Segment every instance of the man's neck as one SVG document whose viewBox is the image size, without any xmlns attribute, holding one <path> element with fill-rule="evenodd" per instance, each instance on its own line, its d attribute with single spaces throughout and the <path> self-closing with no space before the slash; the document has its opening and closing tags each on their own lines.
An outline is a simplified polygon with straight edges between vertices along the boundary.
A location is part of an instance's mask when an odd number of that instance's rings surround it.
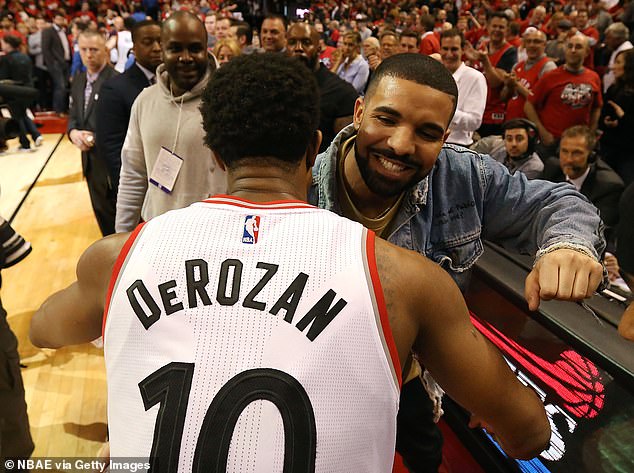
<svg viewBox="0 0 634 473">
<path fill-rule="evenodd" d="M 498 50 L 504 45 L 505 41 L 505 40 L 498 41 L 494 41 L 493 38 L 489 43 L 489 52 L 492 53 L 496 52 Z"/>
<path fill-rule="evenodd" d="M 354 146 L 351 146 L 347 153 L 341 158 L 344 160 L 343 167 L 343 180 L 350 198 L 355 207 L 367 218 L 375 218 L 385 212 L 385 210 L 393 205 L 399 200 L 399 195 L 387 198 L 383 196 L 375 194 L 367 185 L 361 173 L 356 160 Z"/>
<path fill-rule="evenodd" d="M 543 54 L 539 56 L 531 59 L 532 58 L 527 58 L 526 63 L 528 65 L 532 65 L 536 63 L 542 59 L 544 56 L 545 58 L 545 54 Z"/>
<path fill-rule="evenodd" d="M 106 64 L 105 63 L 102 65 L 97 69 L 93 70 L 87 69 L 87 73 L 93 75 L 98 74 L 105 68 Z"/>
<path fill-rule="evenodd" d="M 304 179 L 303 174 L 310 172 L 302 163 L 296 170 L 287 172 L 280 168 L 257 166 L 247 166 L 237 167 L 233 170 L 227 169 L 227 194 L 254 202 L 267 202 L 283 200 L 294 200 L 307 201 L 307 187 L 298 184 Z"/>
<path fill-rule="evenodd" d="M 583 64 L 581 64 L 577 66 L 571 66 L 566 63 L 564 65 L 565 70 L 572 73 L 578 73 L 584 70 Z"/>
<path fill-rule="evenodd" d="M 464 62 L 460 61 L 457 66 L 453 70 L 448 68 L 450 73 L 453 74 L 462 66 L 463 63 Z"/>
<path fill-rule="evenodd" d="M 180 97 L 190 90 L 187 89 L 182 89 L 176 85 L 176 84 L 168 75 L 168 82 L 171 93 L 173 97 Z"/>
</svg>

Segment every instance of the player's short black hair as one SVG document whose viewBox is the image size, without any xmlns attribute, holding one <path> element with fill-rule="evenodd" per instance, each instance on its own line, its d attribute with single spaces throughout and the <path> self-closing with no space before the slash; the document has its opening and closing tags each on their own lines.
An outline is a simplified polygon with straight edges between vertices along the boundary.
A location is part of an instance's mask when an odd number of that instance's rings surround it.
<svg viewBox="0 0 634 473">
<path fill-rule="evenodd" d="M 131 29 L 131 35 L 133 43 L 137 42 L 137 37 L 140 29 L 147 26 L 156 26 L 161 27 L 161 23 L 158 22 L 154 20 L 141 20 L 143 21 L 136 22 Z"/>
<path fill-rule="evenodd" d="M 454 100 L 454 108 L 452 117 L 457 104 L 458 92 L 456 83 L 451 74 L 442 63 L 428 56 L 415 53 L 400 53 L 392 56 L 382 61 L 375 71 L 368 86 L 366 93 L 366 99 L 371 97 L 381 80 L 387 76 L 412 81 L 421 85 L 427 86 L 452 96 Z"/>
<path fill-rule="evenodd" d="M 272 158 L 294 164 L 300 163 L 318 126 L 319 112 L 319 94 L 315 78 L 309 69 L 297 59 L 276 53 L 263 53 L 236 57 L 214 73 L 202 95 L 201 110 L 205 135 L 205 144 L 220 156 L 224 163 L 230 168 L 238 161 L 245 158 Z"/>
</svg>

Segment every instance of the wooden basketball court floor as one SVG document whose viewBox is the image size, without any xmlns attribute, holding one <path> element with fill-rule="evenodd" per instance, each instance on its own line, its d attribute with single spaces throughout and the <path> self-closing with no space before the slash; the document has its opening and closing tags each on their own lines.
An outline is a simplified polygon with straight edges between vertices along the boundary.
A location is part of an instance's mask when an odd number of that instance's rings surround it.
<svg viewBox="0 0 634 473">
<path fill-rule="evenodd" d="M 68 285 L 74 280 L 76 263 L 82 251 L 101 236 L 92 212 L 86 184 L 82 177 L 80 153 L 64 134 L 48 134 L 42 147 L 33 153 L 0 155 L 0 214 L 7 220 L 13 217 L 12 226 L 33 245 L 33 253 L 16 266 L 2 271 L 1 299 L 8 314 L 8 321 L 18 339 L 24 381 L 32 436 L 35 444 L 34 457 L 94 457 L 106 439 L 106 384 L 102 350 L 90 344 L 53 350 L 36 348 L 29 342 L 28 333 L 31 318 L 34 312 L 51 293 Z"/>
</svg>

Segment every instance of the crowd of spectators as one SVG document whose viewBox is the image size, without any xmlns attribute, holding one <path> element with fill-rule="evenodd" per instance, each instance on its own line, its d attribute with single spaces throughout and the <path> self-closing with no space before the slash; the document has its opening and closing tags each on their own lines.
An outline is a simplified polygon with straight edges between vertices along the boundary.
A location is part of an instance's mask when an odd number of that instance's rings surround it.
<svg viewBox="0 0 634 473">
<path fill-rule="evenodd" d="M 608 229 L 609 249 L 615 253 L 619 226 L 634 224 L 619 219 L 619 201 L 624 190 L 634 183 L 634 151 L 626 140 L 634 122 L 634 52 L 631 40 L 634 29 L 634 2 L 609 0 L 539 1 L 490 0 L 403 1 L 369 0 L 353 2 L 329 0 L 304 4 L 306 8 L 289 9 L 290 3 L 247 0 L 159 0 L 125 1 L 34 0 L 30 1 L 0 1 L 1 79 L 38 89 L 38 96 L 30 105 L 33 110 L 51 110 L 63 116 L 69 112 L 69 86 L 87 69 L 77 41 L 83 31 L 96 31 L 105 39 L 107 64 L 120 74 L 134 66 L 138 45 L 134 41 L 135 22 L 156 21 L 157 26 L 178 11 L 188 11 L 200 19 L 207 33 L 208 60 L 213 70 L 239 55 L 265 51 L 299 56 L 316 73 L 322 99 L 320 125 L 324 135 L 323 152 L 337 132 L 352 121 L 355 98 L 363 95 L 374 70 L 386 58 L 399 53 L 417 53 L 433 56 L 451 72 L 459 88 L 459 98 L 447 142 L 491 154 L 512 172 L 524 172 L 528 177 L 570 182 L 598 207 Z M 20 150 L 29 151 L 31 143 L 41 145 L 41 136 L 25 113 L 23 99 L 9 104 L 20 124 Z M 111 156 L 107 159 L 108 181 L 116 198 L 121 162 Z M 143 71 L 151 86 L 156 61 L 144 60 Z M 113 155 L 120 155 L 124 136 L 119 129 Z M 128 102 L 122 123 L 127 125 L 132 104 Z M 135 205 L 134 215 L 138 214 L 143 201 Z M 132 102 L 141 90 L 138 86 L 131 97 Z M 32 60 L 25 68 L 25 54 Z M 106 115 L 107 107 L 97 107 Z M 299 22 L 305 27 L 292 29 Z M 560 146 L 567 135 L 566 147 Z"/>
</svg>

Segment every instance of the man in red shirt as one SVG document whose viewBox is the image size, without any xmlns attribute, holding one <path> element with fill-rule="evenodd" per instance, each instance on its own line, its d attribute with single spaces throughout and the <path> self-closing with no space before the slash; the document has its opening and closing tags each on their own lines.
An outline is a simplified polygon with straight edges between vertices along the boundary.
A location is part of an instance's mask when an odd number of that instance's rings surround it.
<svg viewBox="0 0 634 473">
<path fill-rule="evenodd" d="M 524 110 L 524 105 L 527 97 L 531 94 L 531 90 L 543 75 L 557 67 L 553 61 L 545 55 L 546 35 L 541 31 L 533 27 L 529 27 L 524 33 L 522 38 L 523 44 L 527 54 L 527 59 L 516 64 L 513 68 L 512 72 L 505 80 L 505 84 L 500 94 L 502 100 L 507 100 L 506 120 L 525 117 Z"/>
<path fill-rule="evenodd" d="M 510 44 L 506 40 L 509 23 L 508 17 L 503 13 L 496 12 L 490 16 L 487 25 L 490 40 L 483 51 L 476 51 L 468 43 L 465 48 L 465 53 L 469 59 L 480 63 L 480 68 L 487 80 L 487 100 L 482 122 L 479 133 L 482 137 L 501 133 L 501 125 L 505 121 L 506 103 L 500 97 L 500 93 L 504 84 L 504 79 L 517 61 L 517 50 Z"/>
<path fill-rule="evenodd" d="M 421 36 L 419 51 L 421 54 L 430 55 L 434 53 L 438 53 L 440 50 L 440 44 L 438 38 L 434 32 L 435 22 L 434 17 L 430 15 L 423 15 L 420 20 L 420 24 L 423 32 Z"/>
<path fill-rule="evenodd" d="M 601 84 L 599 76 L 595 72 L 584 67 L 583 62 L 589 51 L 588 38 L 578 33 L 569 38 L 566 43 L 565 58 L 565 64 L 546 74 L 537 83 L 533 90 L 533 95 L 528 97 L 524 109 L 527 118 L 535 123 L 538 128 L 542 142 L 537 152 L 543 157 L 554 154 L 563 130 L 575 125 L 588 125 L 594 132 L 597 127 L 602 103 Z"/>
</svg>

